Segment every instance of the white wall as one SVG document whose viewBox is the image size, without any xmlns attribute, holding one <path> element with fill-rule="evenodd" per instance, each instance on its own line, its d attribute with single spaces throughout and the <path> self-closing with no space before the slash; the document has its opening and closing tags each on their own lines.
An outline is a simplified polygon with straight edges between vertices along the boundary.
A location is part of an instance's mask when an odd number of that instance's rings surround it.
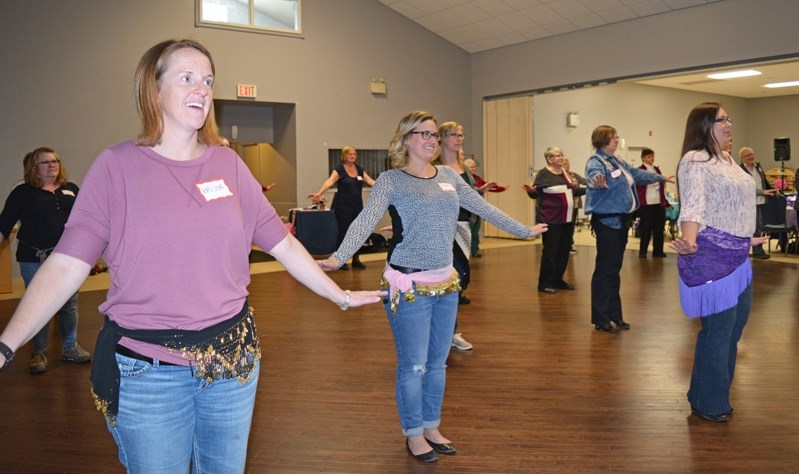
<svg viewBox="0 0 799 474">
<path fill-rule="evenodd" d="M 582 175 L 588 158 L 594 151 L 591 145 L 590 136 L 595 127 L 605 124 L 613 126 L 626 144 L 626 148 L 620 148 L 616 154 L 640 166 L 640 148 L 649 147 L 656 151 L 656 162 L 664 174 L 674 174 L 680 155 L 688 111 L 702 101 L 721 101 L 725 109 L 735 121 L 733 128 L 734 144 L 748 143 L 748 103 L 746 99 L 704 94 L 629 83 L 609 85 L 577 90 L 544 94 L 534 96 L 535 135 L 534 154 L 536 168 L 544 166 L 544 151 L 549 146 L 560 146 L 569 160 L 573 171 Z M 566 117 L 569 112 L 580 112 L 580 125 L 575 128 L 567 128 Z"/>
<path fill-rule="evenodd" d="M 572 84 L 636 76 L 658 72 L 786 55 L 799 55 L 799 28 L 795 27 L 799 14 L 799 2 L 792 0 L 726 0 L 706 5 L 500 48 L 472 55 L 472 121 L 478 129 L 482 129 L 482 102 L 484 97 L 522 92 Z M 475 137 L 474 148 L 479 154 L 482 149 L 482 137 Z M 565 123 L 565 117 L 558 116 L 553 118 L 557 125 Z M 536 150 L 547 145 L 536 142 Z M 629 133 L 628 127 L 621 127 L 623 133 Z M 735 129 L 745 130 L 739 122 Z M 536 124 L 542 119 L 537 113 Z M 682 112 L 686 117 L 689 107 Z"/>
</svg>

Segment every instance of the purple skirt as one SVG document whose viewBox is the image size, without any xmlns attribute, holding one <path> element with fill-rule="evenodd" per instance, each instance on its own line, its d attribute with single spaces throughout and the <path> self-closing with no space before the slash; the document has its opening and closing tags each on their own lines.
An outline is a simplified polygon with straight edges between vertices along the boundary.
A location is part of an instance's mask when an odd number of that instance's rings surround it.
<svg viewBox="0 0 799 474">
<path fill-rule="evenodd" d="M 697 235 L 698 250 L 695 254 L 678 256 L 678 267 L 680 279 L 680 293 L 681 305 L 688 318 L 704 317 L 719 313 L 736 305 L 739 297 L 752 282 L 752 271 L 749 259 L 750 238 L 737 237 L 714 228 L 707 227 Z"/>
</svg>

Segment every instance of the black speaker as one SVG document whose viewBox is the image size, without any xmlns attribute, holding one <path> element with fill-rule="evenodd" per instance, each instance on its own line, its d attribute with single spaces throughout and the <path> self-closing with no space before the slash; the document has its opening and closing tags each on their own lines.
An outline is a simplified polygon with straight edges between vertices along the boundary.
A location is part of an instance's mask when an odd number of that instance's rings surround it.
<svg viewBox="0 0 799 474">
<path fill-rule="evenodd" d="M 774 161 L 790 161 L 790 138 L 774 138 Z"/>
</svg>

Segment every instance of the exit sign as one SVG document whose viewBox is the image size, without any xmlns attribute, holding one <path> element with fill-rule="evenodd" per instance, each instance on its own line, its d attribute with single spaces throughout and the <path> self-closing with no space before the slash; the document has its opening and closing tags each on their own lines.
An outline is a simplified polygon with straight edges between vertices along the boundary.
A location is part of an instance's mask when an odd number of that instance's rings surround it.
<svg viewBox="0 0 799 474">
<path fill-rule="evenodd" d="M 237 97 L 252 98 L 256 98 L 256 86 L 247 84 L 237 84 Z"/>
</svg>

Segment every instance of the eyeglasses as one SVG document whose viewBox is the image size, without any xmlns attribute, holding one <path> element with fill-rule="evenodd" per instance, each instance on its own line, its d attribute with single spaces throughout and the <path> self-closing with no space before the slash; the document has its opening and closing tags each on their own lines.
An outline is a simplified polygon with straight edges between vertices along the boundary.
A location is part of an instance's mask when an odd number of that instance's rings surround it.
<svg viewBox="0 0 799 474">
<path fill-rule="evenodd" d="M 465 138 L 463 134 L 450 133 L 452 134 L 448 134 L 447 137 L 455 137 L 461 139 Z"/>
<path fill-rule="evenodd" d="M 58 159 L 54 160 L 47 160 L 41 161 L 36 164 L 41 165 L 48 166 L 51 165 L 56 165 L 60 163 L 60 160 Z"/>
<path fill-rule="evenodd" d="M 412 131 L 408 133 L 411 134 L 420 134 L 424 140 L 429 140 L 430 138 L 434 138 L 438 141 L 441 137 L 442 136 L 438 133 L 427 131 Z"/>
<path fill-rule="evenodd" d="M 719 117 L 714 120 L 715 123 L 722 124 L 726 123 L 733 124 L 733 122 L 731 118 L 729 117 Z"/>
</svg>

